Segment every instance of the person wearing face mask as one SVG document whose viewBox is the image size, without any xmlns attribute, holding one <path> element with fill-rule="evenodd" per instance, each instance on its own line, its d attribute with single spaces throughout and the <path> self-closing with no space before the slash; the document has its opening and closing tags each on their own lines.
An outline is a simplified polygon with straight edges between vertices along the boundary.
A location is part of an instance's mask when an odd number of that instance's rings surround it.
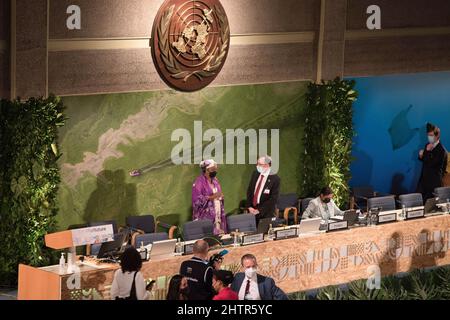
<svg viewBox="0 0 450 320">
<path fill-rule="evenodd" d="M 280 288 L 276 286 L 275 282 L 272 278 L 263 276 L 257 273 L 257 261 L 255 256 L 251 254 L 246 254 L 241 259 L 241 264 L 245 271 L 236 274 L 230 288 L 238 294 L 239 300 L 288 300 L 287 296 Z"/>
<path fill-rule="evenodd" d="M 319 217 L 324 220 L 328 220 L 332 217 L 338 215 L 343 215 L 343 211 L 339 209 L 333 200 L 333 193 L 330 187 L 327 187 L 322 188 L 318 197 L 310 201 L 308 206 L 303 214 L 302 218 L 315 218 Z"/>
<path fill-rule="evenodd" d="M 213 287 L 217 294 L 214 296 L 213 300 L 239 300 L 237 293 L 232 290 L 230 286 L 233 281 L 233 275 L 231 271 L 225 270 L 214 270 L 213 275 Z"/>
<path fill-rule="evenodd" d="M 432 124 L 428 123 L 427 128 L 428 143 L 426 144 L 425 149 L 419 151 L 419 159 L 422 163 L 422 171 L 417 188 L 417 192 L 422 193 L 423 199 L 425 201 L 430 198 L 434 197 L 433 193 L 435 188 L 443 186 L 443 179 L 446 172 L 448 153 L 440 141 L 440 129 Z"/>
<path fill-rule="evenodd" d="M 224 198 L 221 186 L 217 177 L 217 163 L 212 159 L 201 161 L 200 166 L 202 173 L 195 181 L 192 188 L 192 196 L 193 220 L 211 220 L 214 225 L 214 234 L 217 235 L 227 233 L 227 228 L 224 207 Z"/>
<path fill-rule="evenodd" d="M 248 209 L 249 213 L 254 214 L 258 223 L 260 219 L 273 217 L 276 209 L 276 204 L 278 200 L 280 188 L 280 179 L 278 175 L 271 173 L 271 169 L 272 159 L 268 156 L 264 156 L 258 159 L 256 169 L 253 173 L 247 189 L 247 199 L 246 206 Z"/>
</svg>

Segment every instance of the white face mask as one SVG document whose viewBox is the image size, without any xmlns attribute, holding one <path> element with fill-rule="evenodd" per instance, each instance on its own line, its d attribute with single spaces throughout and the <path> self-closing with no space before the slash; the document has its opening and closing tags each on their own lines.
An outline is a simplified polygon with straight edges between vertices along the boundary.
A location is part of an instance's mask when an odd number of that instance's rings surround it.
<svg viewBox="0 0 450 320">
<path fill-rule="evenodd" d="M 430 144 L 434 144 L 436 141 L 435 136 L 428 136 L 428 140 Z"/>
<path fill-rule="evenodd" d="M 256 269 L 254 268 L 246 268 L 245 270 L 245 274 L 247 278 L 253 278 L 256 274 Z"/>
</svg>

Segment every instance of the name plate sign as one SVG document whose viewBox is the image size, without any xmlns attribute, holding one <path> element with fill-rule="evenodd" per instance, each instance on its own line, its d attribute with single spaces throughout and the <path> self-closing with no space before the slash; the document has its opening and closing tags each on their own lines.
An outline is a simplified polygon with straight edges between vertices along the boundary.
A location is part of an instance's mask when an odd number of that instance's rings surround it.
<svg viewBox="0 0 450 320">
<path fill-rule="evenodd" d="M 291 238 L 296 237 L 298 236 L 297 229 L 298 228 L 289 228 L 287 229 L 277 230 L 275 233 L 275 239 L 273 240 L 278 240 Z"/>
<path fill-rule="evenodd" d="M 414 219 L 424 217 L 424 210 L 422 209 L 418 209 L 420 210 L 415 210 L 407 211 L 406 215 L 406 219 Z"/>
<path fill-rule="evenodd" d="M 89 244 L 96 244 L 113 241 L 114 239 L 113 227 L 111 223 L 106 225 L 103 225 L 91 227 L 76 229 L 71 230 L 72 236 L 73 246 L 81 246 Z"/>
<path fill-rule="evenodd" d="M 348 229 L 348 221 L 344 220 L 345 221 L 329 222 L 328 224 L 328 228 L 327 232 L 340 230 L 347 229 Z"/>
<path fill-rule="evenodd" d="M 378 222 L 379 224 L 393 222 L 397 221 L 397 215 L 394 211 L 393 213 L 386 214 L 382 214 L 378 215 Z"/>
<path fill-rule="evenodd" d="M 242 245 L 254 244 L 257 243 L 264 242 L 264 234 L 262 233 L 258 233 L 260 234 L 244 235 L 242 241 Z"/>
<path fill-rule="evenodd" d="M 184 246 L 184 250 L 183 255 L 189 255 L 193 253 L 193 251 L 194 243 L 190 242 L 191 243 L 185 243 Z"/>
</svg>

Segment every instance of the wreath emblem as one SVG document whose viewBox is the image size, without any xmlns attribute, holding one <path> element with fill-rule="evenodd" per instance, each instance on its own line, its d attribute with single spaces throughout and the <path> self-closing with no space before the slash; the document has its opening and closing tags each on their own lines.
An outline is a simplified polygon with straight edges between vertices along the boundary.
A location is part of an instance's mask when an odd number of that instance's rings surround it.
<svg viewBox="0 0 450 320">
<path fill-rule="evenodd" d="M 203 1 L 182 1 L 166 0 L 158 13 L 153 27 L 152 54 L 155 65 L 162 78 L 169 86 L 182 91 L 195 91 L 205 87 L 215 79 L 224 64 L 229 50 L 230 30 L 227 17 L 224 9 L 218 0 Z"/>
</svg>

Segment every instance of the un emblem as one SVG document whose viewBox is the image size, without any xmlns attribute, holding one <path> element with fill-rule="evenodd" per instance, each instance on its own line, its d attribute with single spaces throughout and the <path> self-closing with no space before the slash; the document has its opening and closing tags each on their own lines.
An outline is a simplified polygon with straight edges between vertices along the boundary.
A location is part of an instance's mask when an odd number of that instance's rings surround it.
<svg viewBox="0 0 450 320">
<path fill-rule="evenodd" d="M 151 44 L 154 64 L 161 78 L 171 87 L 177 90 L 190 92 L 202 89 L 211 83 L 222 69 L 228 54 L 230 38 L 230 30 L 226 13 L 219 0 L 166 0 L 159 10 L 154 21 Z"/>
</svg>

